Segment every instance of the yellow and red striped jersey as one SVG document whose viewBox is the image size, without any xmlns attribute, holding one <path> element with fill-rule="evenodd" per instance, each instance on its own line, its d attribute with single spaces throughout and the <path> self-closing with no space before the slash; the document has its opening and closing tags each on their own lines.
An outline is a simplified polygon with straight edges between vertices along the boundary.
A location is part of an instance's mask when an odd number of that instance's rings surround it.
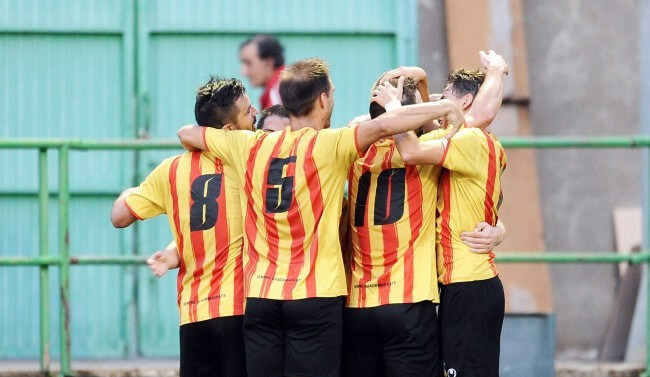
<svg viewBox="0 0 650 377">
<path fill-rule="evenodd" d="M 392 139 L 386 139 L 375 143 L 367 150 L 365 156 L 357 160 L 350 170 L 348 191 L 350 200 L 350 237 L 353 254 L 351 261 L 351 276 L 348 289 L 348 307 L 360 308 L 399 303 L 411 303 L 425 300 L 439 302 L 436 269 L 435 247 L 436 201 L 440 167 L 432 165 L 405 165 Z M 435 130 L 421 137 L 422 141 L 440 138 L 446 134 L 446 130 Z"/>
<path fill-rule="evenodd" d="M 437 249 L 438 278 L 440 283 L 445 284 L 488 279 L 498 275 L 494 262 L 494 253 L 480 254 L 470 252 L 468 247 L 460 240 L 460 233 L 464 231 L 472 231 L 478 223 L 484 221 L 493 226 L 497 223 L 501 197 L 501 175 L 506 166 L 506 154 L 499 141 L 491 134 L 476 128 L 463 128 L 450 140 L 441 163 L 444 168 L 441 174 L 438 194 Z"/>
<path fill-rule="evenodd" d="M 224 316 L 242 315 L 244 311 L 244 277 L 242 249 L 243 245 L 243 225 L 239 181 L 236 171 L 208 152 L 189 152 L 165 160 L 149 175 L 136 191 L 126 198 L 127 208 L 140 220 L 166 213 L 179 252 L 180 260 L 177 282 L 179 312 L 181 325 Z"/>
<path fill-rule="evenodd" d="M 204 142 L 211 152 L 239 169 L 246 198 L 245 231 L 245 276 L 247 297 L 289 300 L 316 297 L 333 297 L 347 295 L 346 283 L 338 230 L 345 182 L 349 168 L 360 155 L 356 137 L 356 126 L 316 131 L 310 128 L 294 131 L 289 128 L 275 133 L 205 129 Z"/>
</svg>

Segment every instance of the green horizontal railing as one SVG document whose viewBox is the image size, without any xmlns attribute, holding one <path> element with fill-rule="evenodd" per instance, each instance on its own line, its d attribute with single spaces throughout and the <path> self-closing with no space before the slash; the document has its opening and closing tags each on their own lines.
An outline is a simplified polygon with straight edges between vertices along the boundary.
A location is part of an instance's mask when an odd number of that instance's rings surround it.
<svg viewBox="0 0 650 377">
<path fill-rule="evenodd" d="M 0 149 L 34 149 L 38 151 L 39 191 L 39 252 L 37 256 L 10 256 L 0 257 L 0 266 L 35 266 L 39 268 L 40 368 L 43 375 L 50 375 L 49 266 L 59 267 L 60 315 L 59 327 L 60 335 L 60 376 L 72 376 L 70 361 L 69 268 L 73 265 L 145 265 L 145 257 L 136 255 L 130 256 L 96 256 L 85 254 L 71 256 L 69 246 L 69 203 L 70 199 L 69 180 L 69 154 L 71 150 L 80 151 L 105 150 L 125 151 L 148 150 L 182 150 L 177 140 L 111 140 L 59 139 L 0 139 Z M 495 259 L 501 263 L 619 263 L 646 264 L 650 263 L 650 252 L 646 251 L 627 255 L 610 252 L 580 252 L 559 251 L 542 253 L 524 252 L 501 252 Z M 501 144 L 508 149 L 576 148 L 650 148 L 650 136 L 629 136 L 627 137 L 602 137 L 592 138 L 570 137 L 501 138 Z M 48 190 L 47 154 L 49 149 L 58 150 L 59 182 L 57 197 L 59 214 L 58 225 L 59 255 L 50 255 L 48 247 L 48 201 L 52 194 Z M 650 371 L 650 321 L 647 317 L 646 337 L 646 371 Z M 646 221 L 645 232 L 650 240 L 650 227 Z M 648 282 L 647 292 L 650 297 L 650 278 Z M 650 199 L 650 191 L 645 196 Z"/>
</svg>

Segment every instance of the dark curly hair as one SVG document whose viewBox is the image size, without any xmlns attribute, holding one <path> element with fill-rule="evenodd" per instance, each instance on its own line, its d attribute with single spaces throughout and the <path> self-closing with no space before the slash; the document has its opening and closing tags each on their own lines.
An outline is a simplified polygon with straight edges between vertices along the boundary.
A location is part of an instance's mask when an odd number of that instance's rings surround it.
<svg viewBox="0 0 650 377">
<path fill-rule="evenodd" d="M 195 106 L 195 118 L 198 125 L 216 128 L 222 128 L 225 124 L 233 122 L 235 117 L 235 103 L 240 97 L 246 93 L 246 89 L 240 80 L 233 78 L 228 79 L 215 76 L 210 76 L 209 81 L 198 88 L 197 90 Z"/>
</svg>

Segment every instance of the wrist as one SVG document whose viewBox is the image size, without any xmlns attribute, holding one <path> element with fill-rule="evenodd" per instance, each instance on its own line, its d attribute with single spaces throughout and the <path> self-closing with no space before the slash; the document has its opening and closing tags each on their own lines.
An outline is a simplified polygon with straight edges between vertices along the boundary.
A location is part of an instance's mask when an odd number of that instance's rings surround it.
<svg viewBox="0 0 650 377">
<path fill-rule="evenodd" d="M 401 103 L 399 100 L 395 99 L 392 100 L 384 106 L 386 112 L 389 112 L 401 107 Z"/>
</svg>

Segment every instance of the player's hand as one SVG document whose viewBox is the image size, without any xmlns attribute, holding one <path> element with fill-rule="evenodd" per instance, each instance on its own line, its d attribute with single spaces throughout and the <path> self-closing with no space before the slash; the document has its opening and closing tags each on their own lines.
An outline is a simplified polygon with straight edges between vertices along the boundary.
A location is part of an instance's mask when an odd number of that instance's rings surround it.
<svg viewBox="0 0 650 377">
<path fill-rule="evenodd" d="M 503 74 L 508 75 L 508 67 L 504 59 L 501 55 L 497 54 L 492 50 L 489 50 L 487 53 L 483 51 L 479 51 L 480 60 L 484 68 L 491 70 L 500 70 Z"/>
<path fill-rule="evenodd" d="M 403 91 L 403 85 L 405 78 L 404 76 L 400 76 L 398 80 L 397 87 L 392 86 L 389 81 L 385 81 L 381 84 L 376 87 L 373 91 L 371 100 L 376 102 L 383 107 L 386 107 L 386 104 L 396 100 L 401 102 Z"/>
<path fill-rule="evenodd" d="M 495 247 L 503 241 L 503 233 L 501 227 L 494 227 L 485 222 L 479 222 L 476 226 L 473 232 L 461 232 L 461 239 L 464 244 L 470 247 L 470 251 L 474 253 L 484 254 L 492 252 Z"/>
<path fill-rule="evenodd" d="M 157 251 L 150 257 L 146 261 L 146 262 L 150 269 L 153 274 L 158 277 L 162 277 L 170 268 L 168 259 L 166 256 L 164 251 Z"/>
<path fill-rule="evenodd" d="M 418 67 L 408 67 L 402 66 L 395 69 L 389 71 L 384 74 L 380 80 L 380 83 L 391 79 L 396 78 L 401 76 L 410 77 L 419 82 L 426 79 L 426 72 L 422 68 Z"/>
<path fill-rule="evenodd" d="M 433 94 L 429 94 L 429 101 L 431 102 L 439 100 L 442 98 L 442 94 L 438 93 L 431 93 Z"/>
</svg>

